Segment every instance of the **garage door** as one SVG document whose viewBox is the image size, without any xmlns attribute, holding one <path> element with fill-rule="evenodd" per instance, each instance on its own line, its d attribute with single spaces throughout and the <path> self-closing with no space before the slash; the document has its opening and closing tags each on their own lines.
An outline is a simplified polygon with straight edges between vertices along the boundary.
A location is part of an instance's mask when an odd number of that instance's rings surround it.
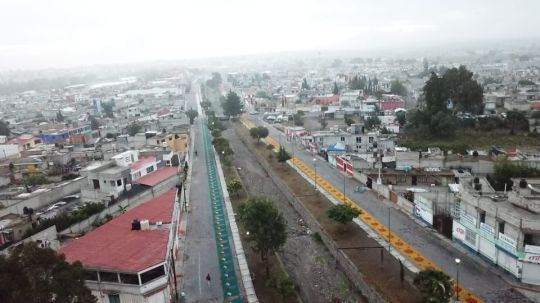
<svg viewBox="0 0 540 303">
<path fill-rule="evenodd" d="M 540 264 L 530 263 L 525 263 L 524 261 L 522 271 L 522 282 L 536 285 L 540 285 Z"/>
</svg>

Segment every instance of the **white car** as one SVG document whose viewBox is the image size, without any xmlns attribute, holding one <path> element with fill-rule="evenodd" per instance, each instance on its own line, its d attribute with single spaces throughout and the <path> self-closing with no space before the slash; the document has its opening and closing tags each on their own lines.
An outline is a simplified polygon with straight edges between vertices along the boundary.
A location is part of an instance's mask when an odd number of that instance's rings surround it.
<svg viewBox="0 0 540 303">
<path fill-rule="evenodd" d="M 67 202 L 63 201 L 61 201 L 54 204 L 54 205 L 59 207 L 67 204 Z"/>
<path fill-rule="evenodd" d="M 50 207 L 46 209 L 46 213 L 47 212 L 51 211 L 57 208 L 59 208 L 59 206 L 55 205 L 54 205 L 50 206 Z"/>
</svg>

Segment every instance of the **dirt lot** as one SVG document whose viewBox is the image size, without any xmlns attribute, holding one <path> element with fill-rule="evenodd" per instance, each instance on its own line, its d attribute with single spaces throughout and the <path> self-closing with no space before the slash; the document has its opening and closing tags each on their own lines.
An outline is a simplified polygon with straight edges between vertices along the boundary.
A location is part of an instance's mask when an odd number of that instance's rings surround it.
<svg viewBox="0 0 540 303">
<path fill-rule="evenodd" d="M 320 244 L 314 242 L 313 237 L 301 236 L 302 226 L 298 222 L 298 217 L 293 209 L 287 206 L 285 198 L 280 195 L 279 189 L 273 188 L 273 184 L 261 168 L 257 169 L 258 162 L 244 145 L 249 144 L 260 155 L 259 159 L 264 159 L 288 186 L 293 195 L 297 197 L 319 222 L 327 234 L 332 237 L 339 247 L 378 247 L 378 243 L 372 239 L 357 225 L 351 224 L 344 230 L 342 226 L 327 218 L 326 211 L 331 204 L 323 195 L 317 194 L 312 186 L 290 167 L 278 163 L 276 159 L 268 157 L 269 152 L 263 144 L 257 144 L 249 137 L 248 132 L 241 124 L 235 123 L 236 135 L 229 130 L 226 135 L 231 141 L 235 154 L 235 166 L 242 167 L 239 171 L 249 190 L 254 187 L 255 192 L 274 195 L 274 199 L 284 206 L 279 206 L 284 212 L 289 223 L 292 234 L 299 233 L 296 237 L 291 237 L 283 254 L 285 266 L 295 280 L 299 282 L 302 295 L 307 294 L 316 294 L 313 299 L 305 298 L 305 302 L 328 302 L 332 295 L 321 298 L 320 292 L 328 292 L 340 295 L 340 282 L 335 283 L 336 279 L 329 278 L 328 273 L 321 274 L 318 270 L 311 269 L 313 263 L 317 264 Z M 398 261 L 383 250 L 383 255 L 381 263 L 381 249 L 348 249 L 344 251 L 362 273 L 366 282 L 370 284 L 390 302 L 421 302 L 420 294 L 407 280 L 411 280 L 412 274 L 405 269 L 406 278 L 403 284 L 400 279 L 400 267 Z M 333 266 L 333 258 L 326 252 L 326 257 L 322 259 L 323 268 L 328 269 Z M 347 281 L 340 271 L 331 270 L 340 276 L 341 281 Z M 239 142 L 235 135 L 244 139 Z"/>
<path fill-rule="evenodd" d="M 283 214 L 288 224 L 288 238 L 285 245 L 278 255 L 289 275 L 296 285 L 303 302 L 368 302 L 351 285 L 344 274 L 335 267 L 335 261 L 324 245 L 316 240 L 294 209 L 290 206 L 280 190 L 267 175 L 254 156 L 246 147 L 245 143 L 239 138 L 232 125 L 229 125 L 229 129 L 222 134 L 229 140 L 234 151 L 231 168 L 226 170 L 226 174 L 235 175 L 229 170 L 236 170 L 248 192 L 254 195 L 264 195 L 270 197 Z M 281 302 L 279 297 L 266 286 L 263 280 L 264 271 L 260 263 L 260 257 L 246 247 L 250 269 L 255 275 L 255 285 L 257 293 L 261 302 Z M 259 147 L 267 157 L 270 152 L 264 148 L 264 144 L 260 143 Z M 238 206 L 241 200 L 235 198 L 232 205 Z M 246 194 L 242 193 L 241 198 L 246 199 Z M 249 143 L 253 143 L 249 138 Z"/>
</svg>

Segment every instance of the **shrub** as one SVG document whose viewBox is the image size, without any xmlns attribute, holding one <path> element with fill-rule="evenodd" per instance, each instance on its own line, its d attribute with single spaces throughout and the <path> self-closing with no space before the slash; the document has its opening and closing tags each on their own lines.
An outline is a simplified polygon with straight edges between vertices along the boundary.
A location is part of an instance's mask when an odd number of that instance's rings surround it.
<svg viewBox="0 0 540 303">
<path fill-rule="evenodd" d="M 519 183 L 519 187 L 523 189 L 526 188 L 527 188 L 528 183 L 527 182 L 525 179 L 521 179 Z"/>
</svg>

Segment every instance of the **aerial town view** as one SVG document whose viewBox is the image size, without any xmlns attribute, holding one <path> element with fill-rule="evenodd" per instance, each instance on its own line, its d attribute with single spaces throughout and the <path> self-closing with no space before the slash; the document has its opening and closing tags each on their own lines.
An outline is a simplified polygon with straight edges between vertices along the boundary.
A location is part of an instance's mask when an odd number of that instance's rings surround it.
<svg viewBox="0 0 540 303">
<path fill-rule="evenodd" d="M 368 303 L 446 303 L 540 303 L 540 17 L 540 0 L 426 1 L 301 0 L 103 1 L 3 1 L 0 12 L 0 303 Z"/>
</svg>

